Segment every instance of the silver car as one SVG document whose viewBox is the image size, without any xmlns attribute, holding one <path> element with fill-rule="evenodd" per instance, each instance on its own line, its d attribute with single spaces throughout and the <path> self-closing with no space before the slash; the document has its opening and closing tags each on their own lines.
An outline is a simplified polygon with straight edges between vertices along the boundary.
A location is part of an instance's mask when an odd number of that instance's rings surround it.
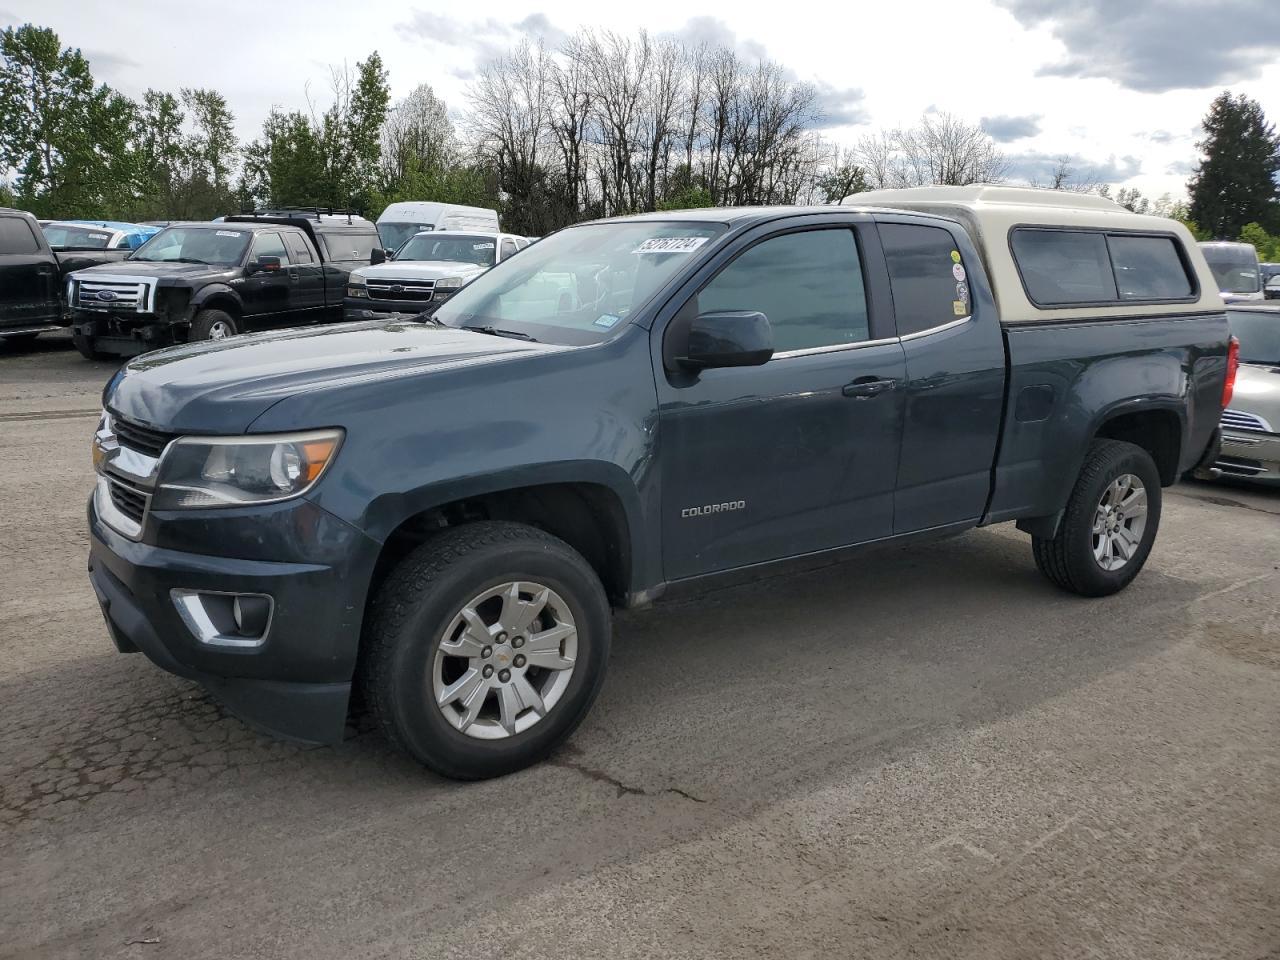
<svg viewBox="0 0 1280 960">
<path fill-rule="evenodd" d="M 1240 342 L 1240 364 L 1230 405 L 1222 414 L 1223 441 L 1221 455 L 1216 464 L 1224 475 L 1280 485 L 1280 306 L 1230 306 L 1227 311 L 1232 332 Z"/>
</svg>

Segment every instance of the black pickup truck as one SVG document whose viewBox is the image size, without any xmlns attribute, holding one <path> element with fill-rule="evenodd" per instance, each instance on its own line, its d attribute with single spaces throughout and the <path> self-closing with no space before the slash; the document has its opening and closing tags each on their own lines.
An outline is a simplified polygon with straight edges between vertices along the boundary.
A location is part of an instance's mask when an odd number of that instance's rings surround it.
<svg viewBox="0 0 1280 960">
<path fill-rule="evenodd" d="M 875 545 L 933 538 L 1009 520 L 1031 536 L 1033 561 L 1054 585 L 1090 597 L 1117 592 L 1140 572 L 1157 537 L 1162 487 L 1213 462 L 1234 372 L 1227 320 L 1211 274 L 1188 231 L 1173 221 L 1131 214 L 1109 201 L 1045 191 L 942 188 L 871 197 L 865 206 L 667 212 L 568 227 L 478 277 L 431 314 L 176 347 L 134 359 L 109 384 L 93 450 L 99 477 L 89 505 L 90 575 L 116 646 L 204 684 L 244 718 L 276 733 L 315 742 L 340 739 L 354 684 L 389 737 L 431 768 L 458 779 L 501 775 L 546 755 L 583 719 L 602 681 L 610 644 L 610 609 L 833 559 Z M 803 656 L 803 624 L 779 638 L 778 657 Z"/>
<path fill-rule="evenodd" d="M 68 273 L 98 264 L 122 260 L 130 254 L 130 250 L 72 249 L 52 250 L 35 218 L 31 213 L 0 207 L 0 339 L 18 343 L 35 339 L 40 333 L 58 329 L 63 325 L 66 311 L 63 294 L 65 277 Z"/>
<path fill-rule="evenodd" d="M 352 215 L 279 211 L 262 215 L 231 216 L 217 222 L 173 224 L 156 235 L 121 263 L 77 272 L 70 279 L 68 296 L 71 308 L 73 341 L 84 357 L 130 356 L 183 341 L 216 340 L 240 333 L 340 320 L 350 270 L 385 259 L 374 223 Z"/>
</svg>

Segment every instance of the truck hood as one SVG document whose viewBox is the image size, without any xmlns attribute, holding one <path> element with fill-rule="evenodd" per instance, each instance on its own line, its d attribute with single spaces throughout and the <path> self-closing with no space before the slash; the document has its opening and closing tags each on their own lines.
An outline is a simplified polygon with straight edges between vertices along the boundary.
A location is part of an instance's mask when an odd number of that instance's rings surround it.
<svg viewBox="0 0 1280 960">
<path fill-rule="evenodd" d="M 569 349 L 407 321 L 387 320 L 294 329 L 172 347 L 136 357 L 108 384 L 103 401 L 114 414 L 168 432 L 235 434 L 245 432 L 262 413 L 282 399 L 320 387 L 331 390 L 347 383 L 363 383 L 373 379 L 415 378 L 462 365 L 498 362 Z"/>
<path fill-rule="evenodd" d="M 184 280 L 198 277 L 202 279 L 216 279 L 224 276 L 229 277 L 242 276 L 240 267 L 228 267 L 220 265 L 150 262 L 124 259 L 117 262 L 101 264 L 78 271 L 78 275 L 88 278 L 98 275 L 145 278 Z"/>
<path fill-rule="evenodd" d="M 353 277 L 378 280 L 409 279 L 421 279 L 428 280 L 452 277 L 472 278 L 489 268 L 469 263 L 454 261 L 393 261 L 375 266 L 362 267 L 352 273 Z"/>
<path fill-rule="evenodd" d="M 1280 365 L 1268 365 L 1241 363 L 1238 369 L 1230 410 L 1253 414 L 1264 419 L 1274 431 L 1280 432 Z"/>
</svg>

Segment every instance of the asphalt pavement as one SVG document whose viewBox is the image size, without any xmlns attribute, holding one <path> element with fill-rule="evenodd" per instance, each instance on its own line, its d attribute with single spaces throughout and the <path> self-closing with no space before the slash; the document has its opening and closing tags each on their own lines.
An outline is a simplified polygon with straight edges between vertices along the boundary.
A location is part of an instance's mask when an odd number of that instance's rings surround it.
<svg viewBox="0 0 1280 960">
<path fill-rule="evenodd" d="M 610 675 L 592 714 L 551 762 L 500 780 L 468 785 L 442 781 L 395 753 L 358 717 L 340 747 L 304 748 L 252 733 L 199 689 L 111 646 L 85 574 L 89 439 L 110 365 L 83 361 L 60 336 L 21 351 L 0 346 L 0 957 L 280 958 L 814 958 L 1280 958 L 1280 493 L 1218 483 L 1168 489 L 1160 535 L 1146 571 L 1120 596 L 1089 601 L 1059 592 L 1035 572 L 1028 540 L 1008 525 L 618 616 Z"/>
</svg>

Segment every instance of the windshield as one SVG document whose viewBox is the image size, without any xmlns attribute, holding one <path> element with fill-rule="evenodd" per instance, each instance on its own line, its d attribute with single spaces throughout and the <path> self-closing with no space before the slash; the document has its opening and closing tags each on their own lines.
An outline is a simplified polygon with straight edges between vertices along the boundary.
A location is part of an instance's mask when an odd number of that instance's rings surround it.
<svg viewBox="0 0 1280 960">
<path fill-rule="evenodd" d="M 1242 245 L 1203 245 L 1201 248 L 1218 285 L 1220 292 L 1227 293 L 1255 293 L 1262 289 L 1257 257 L 1253 247 Z"/>
<path fill-rule="evenodd" d="M 505 260 L 467 285 L 435 311 L 435 319 L 452 327 L 483 326 L 533 337 L 539 341 L 582 346 L 604 340 L 696 254 L 699 248 L 725 231 L 724 224 L 697 222 L 624 221 L 568 228 L 529 247 L 518 256 Z"/>
<path fill-rule="evenodd" d="M 397 222 L 390 221 L 377 223 L 377 230 L 384 248 L 393 251 L 397 250 L 410 238 L 419 232 L 432 230 L 434 225 L 430 223 L 410 222 Z"/>
<path fill-rule="evenodd" d="M 414 260 L 419 261 L 454 261 L 487 267 L 494 265 L 496 245 L 494 237 L 480 235 L 466 236 L 425 233 L 415 236 L 396 252 L 394 259 L 398 261 Z"/>
<path fill-rule="evenodd" d="M 112 236 L 112 231 L 99 227 L 94 227 L 54 224 L 49 224 L 42 227 L 49 246 L 59 248 L 106 249 Z"/>
<path fill-rule="evenodd" d="M 188 227 L 170 227 L 157 234 L 135 252 L 129 259 L 136 261 L 159 262 L 189 262 L 223 266 L 235 266 L 242 262 L 251 237 L 249 231 L 192 226 Z"/>
<path fill-rule="evenodd" d="M 1240 362 L 1280 366 L 1280 309 L 1249 311 L 1228 309 L 1230 332 L 1240 340 L 1239 358 Z"/>
</svg>

